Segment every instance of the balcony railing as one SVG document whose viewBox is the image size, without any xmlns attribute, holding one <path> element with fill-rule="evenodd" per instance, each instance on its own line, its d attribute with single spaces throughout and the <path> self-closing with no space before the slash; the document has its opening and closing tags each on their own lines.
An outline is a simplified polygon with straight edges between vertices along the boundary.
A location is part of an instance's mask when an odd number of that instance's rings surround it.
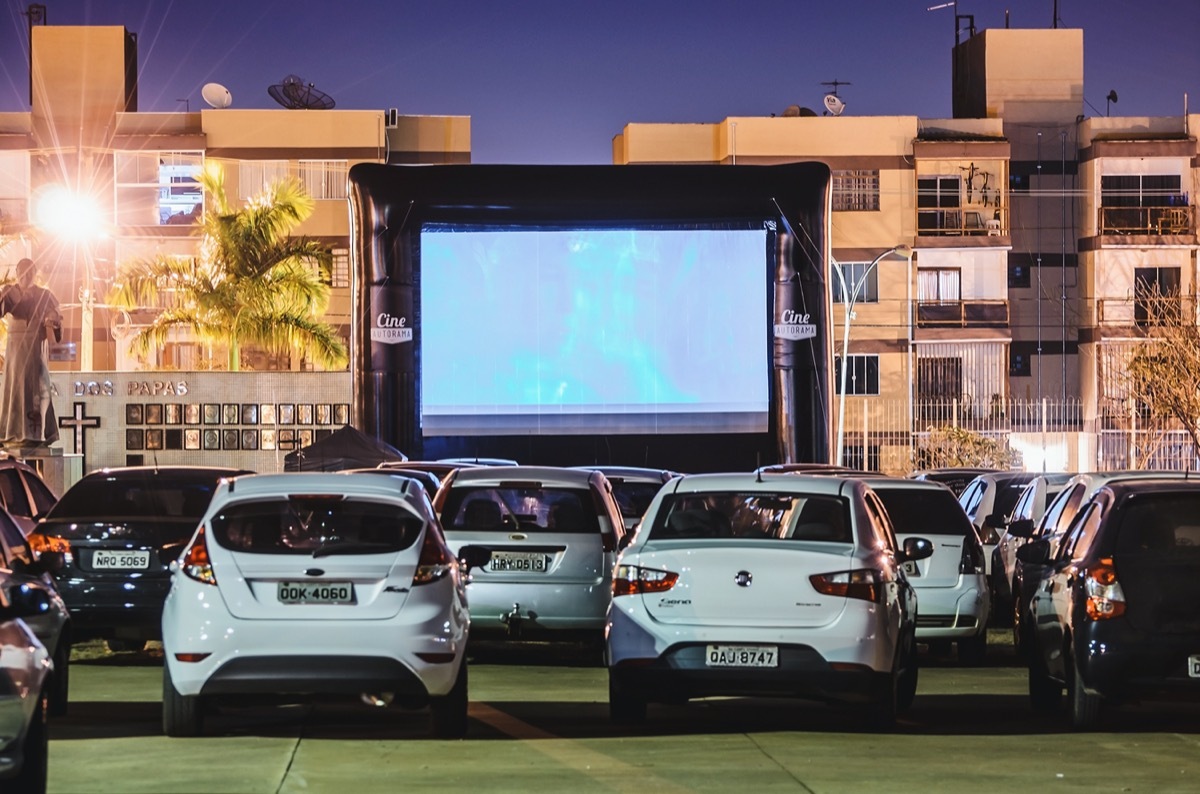
<svg viewBox="0 0 1200 794">
<path fill-rule="evenodd" d="M 1007 300 L 999 299 L 986 300 L 978 299 L 968 299 L 956 301 L 919 301 L 915 306 L 915 324 L 918 328 L 949 327 L 965 328 L 970 327 L 1007 327 L 1009 323 L 1009 305 Z"/>
<path fill-rule="evenodd" d="M 1174 207 L 1100 207 L 1098 213 L 1098 227 L 1100 235 L 1171 235 L 1195 233 L 1195 206 L 1176 206 Z"/>
<path fill-rule="evenodd" d="M 1004 221 L 1006 213 L 999 209 L 918 209 L 918 235 L 927 236 L 1000 236 L 1007 233 L 1007 225 Z"/>
<path fill-rule="evenodd" d="M 1177 324 L 1182 317 L 1196 317 L 1196 299 L 1191 296 L 1169 296 L 1171 297 L 1141 298 L 1130 297 L 1118 298 L 1097 298 L 1096 303 L 1096 323 L 1101 326 L 1133 326 L 1148 327 Z"/>
</svg>

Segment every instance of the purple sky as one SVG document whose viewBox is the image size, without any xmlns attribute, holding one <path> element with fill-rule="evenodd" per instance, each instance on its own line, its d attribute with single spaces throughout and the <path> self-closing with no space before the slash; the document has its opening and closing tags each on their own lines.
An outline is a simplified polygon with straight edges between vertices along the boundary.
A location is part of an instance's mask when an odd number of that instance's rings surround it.
<svg viewBox="0 0 1200 794">
<path fill-rule="evenodd" d="M 334 97 L 340 109 L 397 108 L 402 114 L 471 115 L 474 163 L 610 164 L 611 139 L 629 122 L 716 122 L 728 116 L 779 114 L 792 103 L 820 110 L 825 81 L 847 81 L 838 89 L 850 115 L 949 116 L 955 8 L 927 9 L 941 0 L 607 0 L 601 3 L 576 0 L 343 0 L 127 0 L 44 0 L 51 25 L 123 25 L 139 37 L 139 111 L 164 111 L 205 108 L 199 92 L 205 82 L 216 81 L 230 88 L 235 108 L 277 108 L 266 88 L 293 73 Z M 1059 26 L 1084 29 L 1086 115 L 1104 115 L 1108 91 L 1118 93 L 1113 116 L 1179 115 L 1187 92 L 1192 113 L 1200 112 L 1200 0 L 1057 0 Z M 0 28 L 0 111 L 28 111 L 27 1 L 4 0 Z M 1004 27 L 1006 9 L 1013 27 L 1051 27 L 1055 0 L 958 0 L 958 14 L 973 14 L 977 29 Z"/>
</svg>

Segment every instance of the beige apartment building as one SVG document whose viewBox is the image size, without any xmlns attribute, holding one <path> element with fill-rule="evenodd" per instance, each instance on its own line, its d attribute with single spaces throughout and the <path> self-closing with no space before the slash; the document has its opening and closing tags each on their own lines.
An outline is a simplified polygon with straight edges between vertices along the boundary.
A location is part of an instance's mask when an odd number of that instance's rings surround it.
<svg viewBox="0 0 1200 794">
<path fill-rule="evenodd" d="M 332 299 L 327 318 L 349 339 L 350 275 L 346 178 L 349 167 L 360 162 L 464 164 L 470 162 L 470 117 L 403 116 L 392 110 L 245 109 L 217 107 L 188 112 L 142 112 L 138 110 L 137 37 L 122 27 L 39 25 L 31 28 L 31 111 L 0 114 L 0 234 L 20 236 L 0 260 L 6 263 L 30 255 L 65 308 L 64 343 L 53 351 L 52 369 L 83 372 L 152 369 L 193 370 L 208 352 L 183 336 L 148 360 L 133 360 L 120 340 L 152 316 L 155 306 L 130 314 L 111 311 L 102 301 L 122 262 L 158 254 L 194 256 L 198 239 L 193 221 L 203 202 L 197 176 L 206 161 L 223 165 L 229 197 L 244 200 L 285 174 L 299 178 L 318 206 L 298 233 L 325 243 L 333 253 Z M 307 368 L 304 360 L 276 360 L 250 350 L 245 366 L 258 370 Z M 65 212 L 61 225 L 51 219 Z"/>
<path fill-rule="evenodd" d="M 1191 202 L 1200 174 L 1194 115 L 1157 118 L 1087 118 L 1083 111 L 1083 31 L 1001 29 L 976 32 L 954 48 L 953 119 L 832 115 L 793 106 L 769 117 L 732 117 L 714 124 L 629 124 L 613 140 L 613 163 L 769 164 L 809 160 L 825 162 L 833 171 L 831 295 L 835 359 L 848 361 L 844 420 L 845 462 L 898 472 L 910 469 L 922 432 L 931 425 L 959 425 L 1012 440 L 1030 468 L 1053 470 L 1107 468 L 1138 464 L 1138 437 L 1129 431 L 1127 396 L 1114 378 L 1130 346 L 1142 342 L 1149 322 L 1139 298 L 1152 285 L 1186 295 L 1194 291 L 1197 262 L 1196 212 Z M 900 245 L 911 257 L 888 253 Z"/>
</svg>

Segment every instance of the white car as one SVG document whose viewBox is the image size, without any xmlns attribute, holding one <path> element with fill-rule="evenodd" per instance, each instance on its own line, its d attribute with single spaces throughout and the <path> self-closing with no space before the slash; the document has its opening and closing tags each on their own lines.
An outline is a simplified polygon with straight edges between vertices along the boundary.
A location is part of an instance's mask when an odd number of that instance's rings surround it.
<svg viewBox="0 0 1200 794">
<path fill-rule="evenodd" d="M 0 570 L 0 791 L 27 794 L 45 794 L 47 779 L 48 739 L 46 720 L 49 707 L 48 683 L 52 674 L 51 655 L 24 621 L 47 613 L 51 608 L 50 597 L 44 589 L 21 584 Z"/>
<path fill-rule="evenodd" d="M 643 516 L 650 503 L 661 487 L 679 474 L 670 470 L 640 467 L 608 465 L 596 465 L 592 466 L 578 466 L 573 468 L 602 472 L 612 486 L 613 494 L 622 515 L 626 531 L 633 531 Z"/>
<path fill-rule="evenodd" d="M 917 641 L 932 644 L 954 642 L 960 662 L 979 664 L 986 657 L 989 596 L 982 542 L 951 489 L 940 482 L 892 478 L 872 478 L 865 480 L 878 495 L 888 512 L 898 539 L 903 543 L 909 537 L 927 538 L 933 543 L 933 553 L 924 560 L 904 562 L 904 568 L 910 582 L 917 592 L 919 603 L 916 634 Z"/>
<path fill-rule="evenodd" d="M 617 722 L 644 721 L 649 701 L 672 702 L 707 696 L 782 696 L 860 705 L 872 723 L 889 727 L 914 698 L 917 676 L 915 641 L 917 598 L 902 569 L 902 563 L 926 558 L 931 552 L 930 541 L 912 537 L 899 547 L 884 504 L 864 481 L 840 475 L 769 474 L 763 473 L 686 475 L 667 484 L 652 503 L 637 534 L 618 559 L 607 633 L 610 715 Z"/>
<path fill-rule="evenodd" d="M 469 588 L 473 636 L 478 639 L 583 641 L 598 648 L 602 643 L 607 609 L 612 595 L 612 575 L 618 549 L 625 535 L 622 517 L 604 473 L 561 467 L 527 466 L 496 466 L 459 469 L 448 475 L 434 503 L 452 550 L 474 547 L 491 553 L 488 563 L 474 571 Z"/>
<path fill-rule="evenodd" d="M 1000 534 L 1007 522 L 1026 485 L 1036 477 L 1037 473 L 1017 471 L 1004 471 L 983 474 L 972 479 L 959 495 L 959 501 L 967 516 L 979 531 L 984 545 L 985 565 L 990 578 L 993 553 L 1000 539 Z"/>
<path fill-rule="evenodd" d="M 465 649 L 469 630 L 464 575 L 445 542 L 424 487 L 414 479 L 365 473 L 291 473 L 243 476 L 221 481 L 193 538 L 172 567 L 172 579 L 163 614 L 163 730 L 169 736 L 201 735 L 207 702 L 217 698 L 349 695 L 381 706 L 393 702 L 411 708 L 431 707 L 433 735 L 454 738 L 466 732 L 468 689 Z"/>
</svg>

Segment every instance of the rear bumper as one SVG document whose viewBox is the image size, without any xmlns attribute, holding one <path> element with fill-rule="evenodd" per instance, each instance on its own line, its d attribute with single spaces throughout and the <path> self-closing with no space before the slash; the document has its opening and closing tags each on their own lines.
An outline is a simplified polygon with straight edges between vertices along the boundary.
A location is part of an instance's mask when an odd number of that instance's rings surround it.
<svg viewBox="0 0 1200 794">
<path fill-rule="evenodd" d="M 428 692 L 424 683 L 413 671 L 394 658 L 363 656 L 283 656 L 266 655 L 229 659 L 210 673 L 200 690 L 200 695 L 250 695 L 266 693 L 287 695 L 293 694 L 326 695 L 390 692 L 406 698 L 428 698 Z"/>
<path fill-rule="evenodd" d="M 1076 635 L 1074 650 L 1085 688 L 1114 699 L 1161 696 L 1200 699 L 1200 679 L 1188 676 L 1188 658 L 1200 654 L 1200 631 L 1172 635 L 1152 634 L 1134 630 L 1123 620 L 1119 619 L 1108 624 L 1089 622 L 1082 627 L 1083 631 Z"/>
<path fill-rule="evenodd" d="M 548 634 L 556 632 L 600 632 L 604 629 L 606 613 L 611 599 L 611 580 L 592 583 L 494 583 L 475 580 L 467 588 L 472 630 L 476 635 L 506 636 L 515 620 L 524 634 Z"/>
<path fill-rule="evenodd" d="M 697 697 L 720 696 L 756 697 L 761 696 L 792 697 L 826 702 L 865 703 L 874 701 L 885 691 L 891 677 L 891 672 L 877 672 L 864 665 L 851 668 L 836 669 L 814 648 L 802 645 L 779 645 L 779 666 L 772 668 L 716 668 L 707 666 L 705 645 L 683 644 L 671 648 L 661 656 L 647 664 L 626 663 L 610 668 L 609 675 L 613 685 L 649 701 L 675 702 Z"/>
<path fill-rule="evenodd" d="M 161 638 L 161 619 L 163 606 L 170 584 L 170 578 L 100 580 L 71 577 L 64 577 L 56 580 L 59 592 L 70 613 L 77 638 L 117 638 L 155 640 Z"/>
</svg>

